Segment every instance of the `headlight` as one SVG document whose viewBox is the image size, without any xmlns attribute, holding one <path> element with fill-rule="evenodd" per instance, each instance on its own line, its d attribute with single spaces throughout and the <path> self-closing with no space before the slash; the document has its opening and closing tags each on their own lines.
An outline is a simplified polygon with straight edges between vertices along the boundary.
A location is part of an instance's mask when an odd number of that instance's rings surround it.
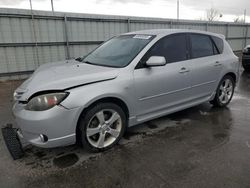
<svg viewBox="0 0 250 188">
<path fill-rule="evenodd" d="M 28 102 L 26 106 L 25 107 L 26 110 L 35 111 L 44 111 L 49 109 L 61 103 L 68 95 L 68 93 L 60 92 L 62 93 L 52 93 L 36 96 L 30 100 Z"/>
</svg>

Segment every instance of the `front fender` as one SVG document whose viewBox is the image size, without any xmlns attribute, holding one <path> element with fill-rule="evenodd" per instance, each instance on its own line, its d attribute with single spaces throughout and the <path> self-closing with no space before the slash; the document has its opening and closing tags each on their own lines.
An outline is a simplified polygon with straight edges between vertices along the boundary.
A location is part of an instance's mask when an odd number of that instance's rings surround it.
<svg viewBox="0 0 250 188">
<path fill-rule="evenodd" d="M 80 108 L 82 110 L 86 108 L 92 104 L 96 101 L 104 98 L 111 97 L 116 98 L 121 100 L 126 104 L 131 116 L 135 114 L 135 102 L 134 94 L 133 90 L 134 90 L 132 82 L 127 80 L 121 81 L 122 80 L 119 81 L 115 79 L 116 80 L 111 80 L 95 83 L 88 85 L 86 85 L 68 90 L 66 90 L 70 93 L 69 96 L 60 104 L 69 109 L 76 108 Z"/>
</svg>

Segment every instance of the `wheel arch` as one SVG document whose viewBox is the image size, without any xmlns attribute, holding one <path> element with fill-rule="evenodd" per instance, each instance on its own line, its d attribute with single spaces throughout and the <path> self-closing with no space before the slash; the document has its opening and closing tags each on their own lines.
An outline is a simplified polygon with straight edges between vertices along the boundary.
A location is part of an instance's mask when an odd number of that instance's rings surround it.
<svg viewBox="0 0 250 188">
<path fill-rule="evenodd" d="M 76 135 L 76 143 L 80 144 L 80 140 L 79 127 L 81 117 L 91 108 L 96 105 L 100 103 L 113 103 L 121 107 L 125 114 L 128 121 L 129 115 L 129 109 L 127 104 L 121 99 L 117 97 L 103 97 L 105 98 L 101 98 L 94 101 L 84 108 L 80 114 L 80 116 L 78 117 L 76 129 L 75 131 Z"/>
<path fill-rule="evenodd" d="M 236 84 L 237 78 L 236 74 L 232 72 L 229 72 L 227 73 L 222 77 L 224 78 L 226 76 L 231 76 Z"/>
<path fill-rule="evenodd" d="M 216 100 L 216 95 L 217 91 L 220 86 L 220 84 L 225 77 L 228 76 L 229 76 L 233 79 L 234 83 L 234 88 L 237 81 L 237 75 L 233 72 L 229 72 L 225 74 L 220 80 L 217 87 L 210 100 L 210 103 L 214 105 L 214 106 L 218 106 L 221 107 L 218 103 L 217 98 Z M 230 99 L 228 103 L 227 104 L 232 100 Z"/>
</svg>

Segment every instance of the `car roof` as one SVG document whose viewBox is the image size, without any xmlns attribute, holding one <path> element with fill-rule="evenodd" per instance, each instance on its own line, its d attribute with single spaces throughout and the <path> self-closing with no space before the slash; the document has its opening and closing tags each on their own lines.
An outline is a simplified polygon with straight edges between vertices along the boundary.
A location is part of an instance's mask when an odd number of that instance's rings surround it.
<svg viewBox="0 0 250 188">
<path fill-rule="evenodd" d="M 210 32 L 197 30 L 185 29 L 154 29 L 150 30 L 145 30 L 135 31 L 123 34 L 123 35 L 134 34 L 151 35 L 167 35 L 177 33 L 194 33 L 210 35 L 215 36 L 222 38 L 225 38 L 225 36 L 221 34 L 218 34 Z"/>
</svg>

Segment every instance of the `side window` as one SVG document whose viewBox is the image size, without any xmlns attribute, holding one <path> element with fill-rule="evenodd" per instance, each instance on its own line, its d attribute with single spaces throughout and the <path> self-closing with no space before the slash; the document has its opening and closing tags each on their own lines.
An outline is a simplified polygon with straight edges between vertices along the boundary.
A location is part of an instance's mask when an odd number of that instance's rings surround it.
<svg viewBox="0 0 250 188">
<path fill-rule="evenodd" d="M 212 38 L 214 42 L 214 43 L 216 46 L 220 54 L 223 52 L 224 46 L 223 40 L 217 37 L 213 36 L 212 37 Z"/>
<path fill-rule="evenodd" d="M 144 56 L 141 61 L 141 63 L 145 63 L 151 56 L 164 56 L 166 59 L 167 63 L 182 61 L 187 59 L 187 52 L 186 35 L 184 34 L 173 34 L 175 35 L 170 35 L 163 38 L 156 42 L 149 50 Z"/>
<path fill-rule="evenodd" d="M 212 42 L 209 36 L 205 35 L 197 34 L 190 34 L 191 50 L 192 54 L 192 58 L 196 58 L 208 56 L 214 55 L 214 50 L 215 50 Z"/>
</svg>

